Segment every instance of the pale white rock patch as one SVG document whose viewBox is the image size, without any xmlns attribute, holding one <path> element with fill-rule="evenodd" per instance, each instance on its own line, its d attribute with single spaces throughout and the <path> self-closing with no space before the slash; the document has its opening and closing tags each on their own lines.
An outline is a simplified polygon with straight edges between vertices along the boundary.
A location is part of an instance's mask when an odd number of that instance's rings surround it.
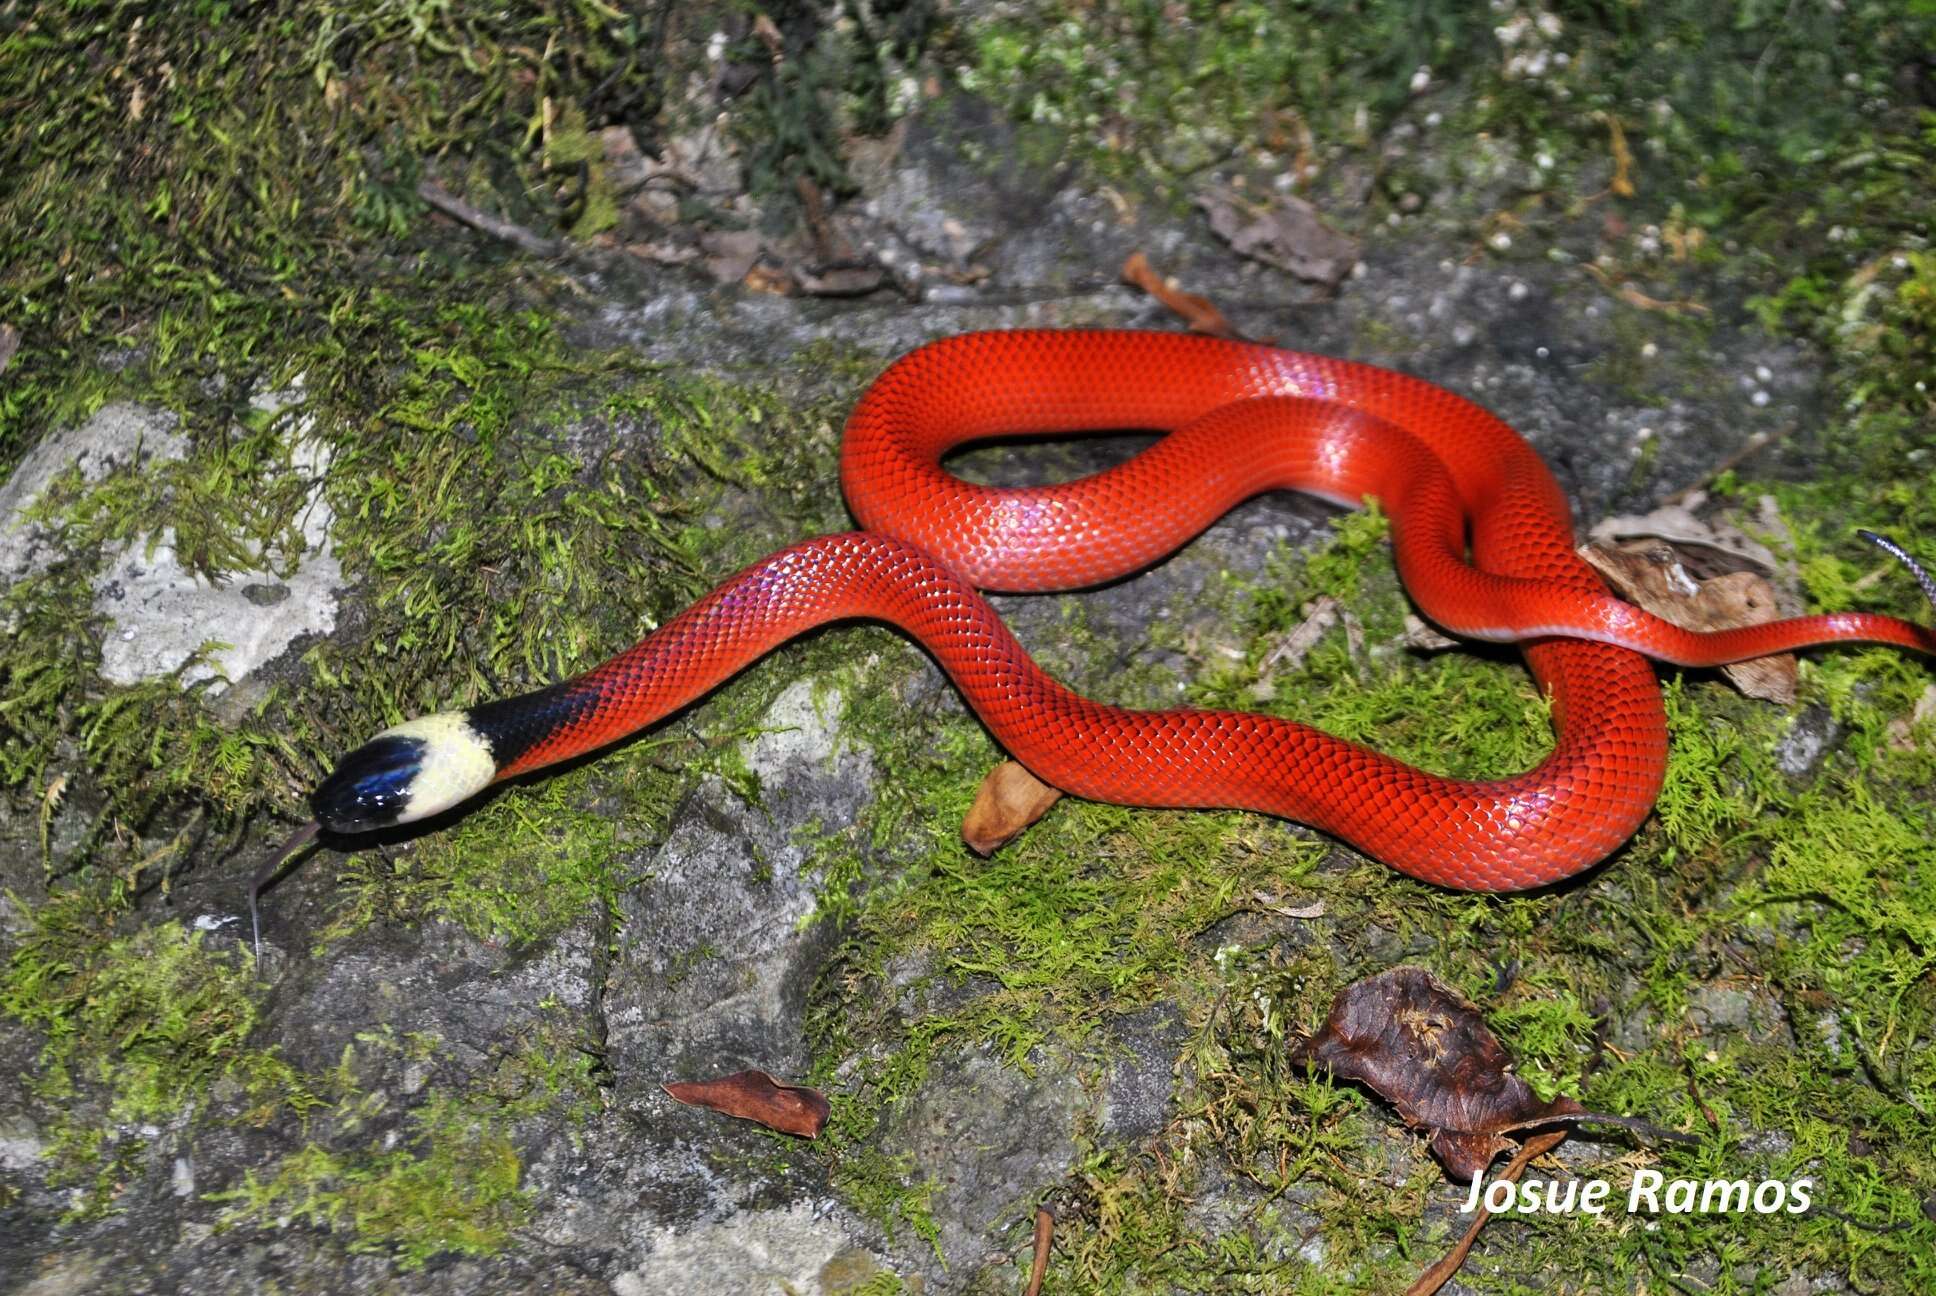
<svg viewBox="0 0 1936 1296">
<path fill-rule="evenodd" d="M 102 646 L 101 674 L 109 681 L 123 686 L 177 673 L 184 684 L 210 679 L 236 682 L 280 655 L 300 636 L 333 631 L 343 573 L 328 540 L 334 515 L 321 490 L 330 455 L 327 447 L 297 427 L 290 468 L 312 483 L 310 496 L 298 520 L 305 554 L 295 571 L 285 576 L 266 570 L 233 572 L 214 582 L 188 569 L 180 560 L 172 527 L 111 554 L 94 584 L 96 610 L 108 620 Z M 255 398 L 256 407 L 272 412 L 291 402 L 294 393 L 275 393 Z M 205 647 L 206 657 L 183 669 Z"/>
<path fill-rule="evenodd" d="M 760 732 L 744 746 L 747 765 L 763 782 L 779 778 L 790 766 L 823 767 L 834 757 L 838 728 L 828 717 L 839 717 L 842 701 L 839 691 L 817 688 L 814 680 L 798 680 L 787 686 L 770 706 L 760 723 Z M 817 704 L 816 691 L 824 694 Z"/>
<path fill-rule="evenodd" d="M 861 1229 L 845 1210 L 830 1202 L 818 1208 L 813 1203 L 800 1202 L 783 1209 L 745 1210 L 712 1224 L 685 1228 L 663 1227 L 652 1230 L 645 1239 L 649 1249 L 641 1263 L 612 1280 L 614 1296 L 648 1296 L 694 1290 L 695 1275 L 704 1275 L 703 1289 L 718 1296 L 820 1296 L 851 1289 L 860 1270 L 875 1267 L 879 1260 L 854 1240 Z"/>
<path fill-rule="evenodd" d="M 177 417 L 169 411 L 121 402 L 104 405 L 82 425 L 46 438 L 24 457 L 0 489 L 0 580 L 12 581 L 45 569 L 60 555 L 55 530 L 29 521 L 26 515 L 59 476 L 77 467 L 84 483 L 97 483 L 118 469 L 147 467 L 186 456 L 188 439 L 177 430 Z"/>
</svg>

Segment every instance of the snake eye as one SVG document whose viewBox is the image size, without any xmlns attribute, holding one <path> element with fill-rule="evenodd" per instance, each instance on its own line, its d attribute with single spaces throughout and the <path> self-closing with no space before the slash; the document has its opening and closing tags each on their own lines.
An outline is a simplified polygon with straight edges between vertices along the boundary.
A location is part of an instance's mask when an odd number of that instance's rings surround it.
<svg viewBox="0 0 1936 1296">
<path fill-rule="evenodd" d="M 329 832 L 345 834 L 364 833 L 398 823 L 409 806 L 413 783 L 422 768 L 426 744 L 422 738 L 386 733 L 349 753 L 311 795 L 310 804 L 316 820 Z"/>
</svg>

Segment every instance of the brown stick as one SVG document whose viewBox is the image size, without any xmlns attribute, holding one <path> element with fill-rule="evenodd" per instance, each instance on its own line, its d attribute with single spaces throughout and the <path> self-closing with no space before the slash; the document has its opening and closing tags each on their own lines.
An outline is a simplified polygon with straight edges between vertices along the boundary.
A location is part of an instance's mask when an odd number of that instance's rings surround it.
<svg viewBox="0 0 1936 1296">
<path fill-rule="evenodd" d="M 1489 1218 L 1489 1212 L 1482 1202 L 1476 1207 L 1473 1222 L 1452 1252 L 1424 1272 L 1407 1290 L 1406 1296 L 1433 1296 L 1462 1266 L 1480 1230 Z M 1558 1145 L 1568 1134 L 1563 1130 L 1529 1139 L 1495 1182 L 1515 1182 L 1532 1159 Z"/>
<path fill-rule="evenodd" d="M 1040 1296 L 1041 1291 L 1049 1260 L 1054 1221 L 1053 1212 L 1045 1206 L 1037 1210 L 1034 1232 L 1034 1254 L 1030 1278 L 1023 1296 Z"/>
<path fill-rule="evenodd" d="M 426 179 L 419 182 L 416 193 L 425 203 L 458 221 L 536 256 L 551 257 L 559 255 L 563 249 L 560 243 L 543 237 L 524 227 L 484 212 L 458 198 L 434 182 Z"/>
</svg>

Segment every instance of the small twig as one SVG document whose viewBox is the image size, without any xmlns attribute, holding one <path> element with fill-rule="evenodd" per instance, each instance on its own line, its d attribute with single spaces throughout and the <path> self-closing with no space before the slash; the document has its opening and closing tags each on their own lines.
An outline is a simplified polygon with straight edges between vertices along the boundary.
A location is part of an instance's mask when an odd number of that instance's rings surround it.
<svg viewBox="0 0 1936 1296">
<path fill-rule="evenodd" d="M 1862 1035 L 1843 1020 L 1842 1025 L 1848 1033 L 1849 1039 L 1863 1070 L 1877 1090 L 1886 1096 L 1909 1107 L 1925 1119 L 1929 1119 L 1929 1111 L 1897 1079 L 1884 1073 L 1879 1059 Z"/>
<path fill-rule="evenodd" d="M 1040 1296 L 1049 1259 L 1054 1223 L 1054 1213 L 1046 1206 L 1042 1206 L 1036 1213 L 1034 1232 L 1034 1252 L 1030 1278 L 1023 1296 Z"/>
<path fill-rule="evenodd" d="M 1914 1227 L 1923 1221 L 1916 1219 L 1900 1220 L 1885 1224 L 1877 1224 L 1862 1220 L 1825 1206 L 1817 1206 L 1811 1214 L 1817 1212 L 1857 1228 L 1874 1233 L 1891 1233 Z"/>
<path fill-rule="evenodd" d="M 1483 1202 L 1476 1207 L 1473 1221 L 1453 1251 L 1428 1269 L 1407 1289 L 1406 1296 L 1433 1296 L 1462 1266 L 1480 1230 L 1491 1216 Z M 1557 1146 L 1567 1136 L 1567 1131 L 1557 1131 L 1527 1141 L 1495 1182 L 1515 1182 L 1533 1158 Z"/>
<path fill-rule="evenodd" d="M 1664 505 L 1676 505 L 1684 503 L 1695 493 L 1703 491 L 1722 474 L 1737 467 L 1774 441 L 1776 436 L 1767 432 L 1757 432 L 1751 436 L 1735 451 L 1707 470 L 1700 479 L 1668 496 L 1662 501 Z"/>
<path fill-rule="evenodd" d="M 1591 1112 L 1554 1113 L 1488 1130 L 1492 1133 L 1509 1134 L 1555 1124 L 1584 1125 L 1606 1125 L 1622 1128 L 1652 1140 L 1697 1146 L 1701 1141 L 1700 1136 L 1665 1128 L 1643 1119 Z"/>
<path fill-rule="evenodd" d="M 1687 1074 L 1687 1093 L 1711 1128 L 1717 1131 L 1720 1129 L 1720 1122 L 1714 1113 L 1705 1102 L 1699 1090 L 1698 1077 L 1691 1060 L 1684 1060 Z"/>
<path fill-rule="evenodd" d="M 431 180 L 420 180 L 416 193 L 425 203 L 460 222 L 501 241 L 509 243 L 535 256 L 554 257 L 564 250 L 558 241 L 547 239 L 520 225 L 484 212 L 461 200 Z"/>
</svg>

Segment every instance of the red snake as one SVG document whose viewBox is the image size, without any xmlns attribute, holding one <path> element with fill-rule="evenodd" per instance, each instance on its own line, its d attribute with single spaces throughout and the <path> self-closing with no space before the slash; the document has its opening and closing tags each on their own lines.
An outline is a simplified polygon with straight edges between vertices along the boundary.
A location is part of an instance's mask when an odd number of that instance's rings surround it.
<svg viewBox="0 0 1936 1296">
<path fill-rule="evenodd" d="M 347 757 L 311 799 L 323 829 L 353 833 L 440 813 L 487 785 L 615 742 L 698 698 L 779 644 L 826 622 L 862 617 L 898 625 L 931 652 L 1000 744 L 1041 779 L 1075 796 L 1137 806 L 1244 808 L 1312 824 L 1417 879 L 1465 890 L 1517 890 L 1566 879 L 1617 849 L 1648 815 L 1664 778 L 1668 731 L 1651 658 L 1700 667 L 1837 641 L 1870 641 L 1936 653 L 1936 631 L 1862 612 L 1812 616 L 1704 635 L 1680 629 L 1613 597 L 1577 554 L 1566 499 L 1536 452 L 1499 418 L 1428 382 L 1374 367 L 1244 343 L 1144 332 L 1022 331 L 960 335 L 926 345 L 891 365 L 865 393 L 848 421 L 841 457 L 842 487 L 863 530 L 806 540 L 753 563 L 626 652 L 572 680 L 526 695 L 400 725 Z M 1042 673 L 976 590 L 1057 591 L 1108 581 L 1160 559 L 1251 494 L 1294 489 L 1352 506 L 1374 496 L 1389 515 L 1398 572 L 1422 612 L 1455 635 L 1519 643 L 1535 679 L 1551 698 L 1556 747 L 1533 771 L 1491 782 L 1443 778 L 1289 720 L 1237 711 L 1121 709 L 1078 696 Z M 1171 433 L 1126 463 L 1068 484 L 1003 490 L 964 483 L 939 465 L 951 447 L 991 438 L 1137 428 Z"/>
</svg>

